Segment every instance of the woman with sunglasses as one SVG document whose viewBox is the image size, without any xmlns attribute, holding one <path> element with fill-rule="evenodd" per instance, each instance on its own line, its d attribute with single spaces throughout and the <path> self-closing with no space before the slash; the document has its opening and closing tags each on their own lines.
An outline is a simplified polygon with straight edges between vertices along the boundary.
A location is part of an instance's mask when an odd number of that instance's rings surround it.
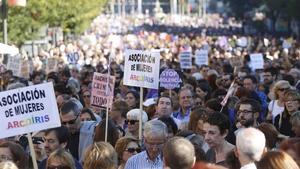
<svg viewBox="0 0 300 169">
<path fill-rule="evenodd" d="M 128 112 L 127 113 L 125 123 L 127 126 L 126 132 L 126 136 L 131 136 L 137 138 L 139 138 L 139 125 L 140 109 L 133 109 Z M 143 111 L 142 114 L 142 120 L 143 124 L 148 121 L 148 117 L 145 111 Z"/>
<path fill-rule="evenodd" d="M 46 169 L 76 169 L 74 160 L 71 154 L 65 150 L 63 149 L 58 149 L 50 154 L 47 160 Z"/>
<path fill-rule="evenodd" d="M 134 155 L 140 152 L 141 149 L 140 148 L 138 142 L 138 140 L 132 137 L 123 137 L 119 139 L 116 144 L 115 149 L 118 155 L 119 165 L 118 169 L 124 169 L 126 163 L 129 158 Z"/>
<path fill-rule="evenodd" d="M 273 100 L 269 103 L 268 107 L 268 111 L 267 120 L 273 123 L 274 125 L 274 121 L 276 116 L 284 111 L 284 94 L 285 90 L 287 90 L 291 88 L 291 87 L 288 81 L 283 80 L 279 80 L 281 81 L 276 82 L 270 93 L 270 97 L 273 97 Z"/>
</svg>

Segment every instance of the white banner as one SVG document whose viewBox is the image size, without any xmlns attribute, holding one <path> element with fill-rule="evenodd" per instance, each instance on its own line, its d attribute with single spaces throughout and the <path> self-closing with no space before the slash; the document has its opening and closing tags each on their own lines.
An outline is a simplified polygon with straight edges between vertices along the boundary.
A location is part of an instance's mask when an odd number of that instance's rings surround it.
<svg viewBox="0 0 300 169">
<path fill-rule="evenodd" d="M 17 135 L 38 131 L 61 126 L 60 118 L 57 106 L 56 100 L 52 83 L 42 83 L 44 84 L 35 85 L 27 87 L 10 90 L 4 92 L 0 92 L 0 117 L 1 121 L 0 126 L 0 138 L 4 138 Z"/>
<path fill-rule="evenodd" d="M 124 84 L 130 86 L 134 86 L 147 88 L 158 89 L 159 78 L 160 58 L 160 54 L 157 52 L 151 52 L 135 50 L 127 50 L 125 53 L 125 57 L 124 78 Z"/>
<path fill-rule="evenodd" d="M 250 65 L 249 65 L 252 69 L 253 70 L 259 69 L 263 69 L 264 62 L 263 57 L 264 56 L 260 53 L 256 53 L 254 54 L 250 54 L 250 58 L 251 62 L 250 60 Z"/>
<path fill-rule="evenodd" d="M 200 49 L 202 50 L 196 50 L 195 55 L 195 63 L 199 66 L 204 65 L 208 65 L 208 50 L 204 50 Z"/>
<path fill-rule="evenodd" d="M 181 52 L 179 57 L 180 59 L 180 65 L 181 69 L 191 69 L 192 67 L 192 53 L 188 51 L 184 51 L 186 52 Z"/>
</svg>

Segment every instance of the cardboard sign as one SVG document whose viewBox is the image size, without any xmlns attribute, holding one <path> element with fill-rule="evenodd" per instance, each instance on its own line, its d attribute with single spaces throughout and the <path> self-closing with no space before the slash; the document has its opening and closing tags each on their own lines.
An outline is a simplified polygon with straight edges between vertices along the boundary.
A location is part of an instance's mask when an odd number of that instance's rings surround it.
<svg viewBox="0 0 300 169">
<path fill-rule="evenodd" d="M 77 64 L 77 63 L 79 59 L 79 53 L 77 52 L 71 52 L 73 53 L 68 53 L 67 56 L 67 60 L 69 63 L 70 64 Z"/>
<path fill-rule="evenodd" d="M 55 58 L 48 58 L 47 61 L 46 67 L 46 71 L 47 73 L 54 72 L 57 70 L 58 60 Z"/>
<path fill-rule="evenodd" d="M 180 87 L 180 84 L 182 81 L 179 75 L 175 70 L 171 69 L 165 69 L 160 75 L 160 87 L 162 87 L 166 89 L 172 89 Z"/>
<path fill-rule="evenodd" d="M 243 59 L 241 57 L 235 56 L 236 57 L 231 57 L 230 59 L 230 63 L 232 67 L 239 67 L 243 66 Z"/>
<path fill-rule="evenodd" d="M 191 69 L 192 67 L 192 53 L 188 51 L 184 52 L 181 52 L 179 56 L 180 60 L 180 65 L 181 69 Z"/>
<path fill-rule="evenodd" d="M 8 57 L 7 68 L 8 70 L 12 70 L 13 74 L 13 75 L 18 76 L 22 73 L 21 72 L 22 58 L 21 57 L 16 55 L 17 56 L 12 56 Z"/>
<path fill-rule="evenodd" d="M 8 137 L 47 129 L 61 126 L 61 124 L 58 110 L 56 100 L 52 83 L 42 83 L 44 84 L 35 85 L 27 87 L 10 90 L 4 92 L 0 92 L 0 117 L 1 121 L 0 126 L 0 131 L 1 133 L 0 138 L 4 138 Z"/>
<path fill-rule="evenodd" d="M 264 62 L 263 57 L 264 56 L 260 53 L 256 53 L 254 54 L 250 54 L 250 58 L 251 62 L 250 60 L 250 65 L 249 65 L 252 69 L 253 71 L 257 69 L 263 69 Z"/>
<path fill-rule="evenodd" d="M 98 108 L 106 107 L 111 108 L 113 101 L 115 82 L 115 77 L 113 76 L 109 76 L 109 79 L 107 74 L 103 74 L 97 73 L 95 71 L 93 78 L 92 87 L 91 102 L 91 106 Z"/>
<path fill-rule="evenodd" d="M 124 84 L 130 86 L 144 87 L 147 88 L 158 89 L 159 77 L 160 58 L 160 54 L 157 52 L 151 52 L 135 50 L 127 50 L 125 53 L 125 57 L 124 78 Z"/>
<path fill-rule="evenodd" d="M 21 63 L 21 68 L 20 77 L 23 77 L 29 79 L 30 74 L 29 61 L 27 60 L 23 60 Z"/>
<path fill-rule="evenodd" d="M 203 65 L 208 65 L 208 50 L 196 50 L 195 55 L 195 60 L 196 64 L 200 66 Z"/>
</svg>

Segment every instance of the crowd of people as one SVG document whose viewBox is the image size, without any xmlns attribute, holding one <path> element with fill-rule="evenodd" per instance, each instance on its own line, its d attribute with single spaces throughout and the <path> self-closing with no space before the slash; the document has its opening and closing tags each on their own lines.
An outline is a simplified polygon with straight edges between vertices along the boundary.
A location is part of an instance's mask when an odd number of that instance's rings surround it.
<svg viewBox="0 0 300 169">
<path fill-rule="evenodd" d="M 28 79 L 14 75 L 10 69 L 3 69 L 1 73 L 1 90 L 4 91 L 47 82 L 53 83 L 62 126 L 32 133 L 34 148 L 39 169 L 118 169 L 146 169 L 150 168 L 191 169 L 209 168 L 248 169 L 298 169 L 300 165 L 300 43 L 293 37 L 252 36 L 229 34 L 221 35 L 212 31 L 208 34 L 204 30 L 199 34 L 172 31 L 160 32 L 158 28 L 154 31 L 143 29 L 140 25 L 154 23 L 165 25 L 170 29 L 174 26 L 180 27 L 176 20 L 166 19 L 160 22 L 157 18 L 123 18 L 107 15 L 101 15 L 95 19 L 83 36 L 70 42 L 67 41 L 40 51 L 38 55 L 32 58 L 35 68 Z M 144 90 L 143 98 L 140 98 L 140 88 L 124 85 L 124 49 L 150 50 L 155 49 L 160 50 L 160 71 L 168 68 L 176 70 L 182 80 L 179 87 L 171 91 L 163 88 Z M 31 155 L 28 151 L 28 143 L 20 136 L 0 140 L 0 168 L 16 168 L 23 169 L 32 168 Z M 91 106 L 93 72 L 108 73 L 115 76 L 114 100 L 109 111 Z M 180 69 L 179 52 L 190 51 L 193 55 L 197 49 L 205 49 L 209 51 L 209 65 L 197 65 L 194 59 L 190 69 Z M 264 65 L 262 69 L 252 69 L 250 55 L 254 53 L 262 53 Z M 56 71 L 47 72 L 43 65 L 49 58 L 57 58 L 59 62 Z M 213 27 L 217 30 L 225 25 L 215 14 L 206 16 L 215 21 L 213 25 L 203 23 L 202 27 Z M 67 55 L 76 52 L 79 56 L 75 63 L 69 65 Z M 141 112 L 138 104 L 143 101 L 142 121 L 139 120 Z M 139 139 L 139 128 L 141 122 L 143 134 Z M 108 130 L 106 143 L 105 134 L 106 125 Z M 183 18 L 191 22 L 196 21 L 191 18 Z M 186 22 L 183 26 L 194 25 Z M 231 26 L 239 24 L 232 22 Z"/>
</svg>

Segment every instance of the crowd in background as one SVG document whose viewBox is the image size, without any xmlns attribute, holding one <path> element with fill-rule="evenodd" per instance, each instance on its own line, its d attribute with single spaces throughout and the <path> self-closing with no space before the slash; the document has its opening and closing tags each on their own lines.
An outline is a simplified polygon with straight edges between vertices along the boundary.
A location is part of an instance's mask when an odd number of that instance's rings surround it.
<svg viewBox="0 0 300 169">
<path fill-rule="evenodd" d="M 273 37 L 269 35 L 248 36 L 240 33 L 240 25 L 231 18 L 225 22 L 219 15 L 208 15 L 206 20 L 188 17 L 174 19 L 169 16 L 165 18 L 123 18 L 106 15 L 101 15 L 95 19 L 84 35 L 76 40 L 63 42 L 56 46 L 50 45 L 48 49 L 40 50 L 39 55 L 32 57 L 35 69 L 30 75 L 29 79 L 15 76 L 10 70 L 2 70 L 1 75 L 1 87 L 2 91 L 43 83 L 49 80 L 53 83 L 62 126 L 57 128 L 32 133 L 39 168 L 53 169 L 59 166 L 63 169 L 123 168 L 127 169 L 156 168 L 186 169 L 191 168 L 256 168 L 261 169 L 290 168 L 299 168 L 300 160 L 300 43 L 292 37 Z M 140 98 L 139 88 L 123 85 L 125 49 L 152 50 L 161 50 L 160 71 L 170 67 L 178 72 L 182 80 L 181 86 L 170 91 L 163 88 L 144 90 L 144 98 Z M 114 101 L 108 113 L 108 138 L 105 144 L 105 109 L 97 109 L 91 106 L 91 85 L 94 72 L 107 73 L 108 69 L 115 78 Z M 31 167 L 28 146 L 21 136 L 2 140 L 0 144 L 0 161 L 8 161 L 4 165 L 27 169 Z M 180 69 L 179 54 L 183 51 L 190 51 L 193 55 L 197 49 L 209 50 L 209 65 L 197 65 L 194 58 L 191 69 Z M 262 53 L 264 61 L 263 69 L 252 70 L 249 55 L 254 53 Z M 56 71 L 46 72 L 43 68 L 47 58 L 57 58 L 59 63 Z M 143 127 L 143 138 L 139 141 L 139 100 L 143 101 L 142 123 Z M 79 53 L 79 60 L 74 64 L 68 64 L 67 53 Z"/>
</svg>

